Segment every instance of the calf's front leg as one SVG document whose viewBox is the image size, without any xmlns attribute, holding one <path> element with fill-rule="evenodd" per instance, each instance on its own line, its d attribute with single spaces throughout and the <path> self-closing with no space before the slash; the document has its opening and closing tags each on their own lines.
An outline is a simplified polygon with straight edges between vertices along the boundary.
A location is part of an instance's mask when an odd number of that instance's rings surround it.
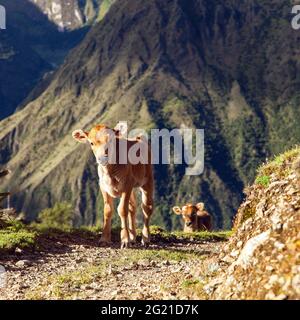
<svg viewBox="0 0 300 320">
<path fill-rule="evenodd" d="M 122 193 L 121 199 L 118 208 L 118 213 L 120 217 L 121 221 L 121 235 L 120 233 L 121 239 L 121 249 L 126 248 L 129 246 L 129 240 L 130 242 L 129 233 L 128 215 L 129 211 L 129 202 L 131 194 L 131 189 L 130 191 Z"/>
<path fill-rule="evenodd" d="M 101 244 L 107 244 L 111 242 L 111 222 L 113 211 L 113 200 L 111 196 L 106 192 L 102 190 L 101 190 L 103 198 L 104 206 L 104 213 L 103 228 L 102 235 L 100 241 Z"/>
</svg>

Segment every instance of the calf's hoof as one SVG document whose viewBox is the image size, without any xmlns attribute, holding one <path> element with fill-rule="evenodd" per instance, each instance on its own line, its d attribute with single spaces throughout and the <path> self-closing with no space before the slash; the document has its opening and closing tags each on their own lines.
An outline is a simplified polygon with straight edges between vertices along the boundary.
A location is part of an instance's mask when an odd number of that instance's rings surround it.
<svg viewBox="0 0 300 320">
<path fill-rule="evenodd" d="M 122 241 L 121 244 L 121 249 L 126 249 L 130 247 L 130 245 L 129 241 Z"/>
<path fill-rule="evenodd" d="M 120 239 L 121 237 L 121 249 L 128 248 L 130 245 L 130 239 L 128 230 L 124 228 L 124 229 L 121 230 Z"/>
<path fill-rule="evenodd" d="M 150 241 L 150 239 L 143 236 L 142 237 L 142 238 L 141 242 L 142 246 L 146 248 L 149 247 Z"/>
<path fill-rule="evenodd" d="M 99 245 L 102 246 L 108 246 L 112 244 L 110 243 L 112 243 L 110 239 L 104 238 L 101 237 L 99 241 Z"/>
<path fill-rule="evenodd" d="M 136 234 L 130 232 L 129 235 L 129 239 L 130 243 L 136 243 Z"/>
<path fill-rule="evenodd" d="M 144 247 L 148 247 L 150 242 L 150 235 L 149 228 L 144 227 L 142 233 L 142 240 L 141 242 Z"/>
</svg>

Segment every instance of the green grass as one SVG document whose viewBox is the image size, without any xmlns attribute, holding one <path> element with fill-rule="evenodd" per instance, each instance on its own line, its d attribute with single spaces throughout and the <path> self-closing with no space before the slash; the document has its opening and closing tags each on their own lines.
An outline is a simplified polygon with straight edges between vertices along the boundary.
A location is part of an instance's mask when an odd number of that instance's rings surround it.
<svg viewBox="0 0 300 320">
<path fill-rule="evenodd" d="M 283 180 L 290 174 L 294 171 L 293 167 L 300 157 L 300 147 L 296 145 L 296 147 L 281 154 L 276 156 L 271 160 L 259 167 L 257 171 L 257 176 L 255 182 L 255 184 L 266 188 L 270 185 L 271 181 L 279 181 Z M 240 224 L 252 217 L 256 215 L 256 207 L 258 203 L 259 199 L 255 196 L 248 205 L 243 209 L 243 213 L 239 220 L 239 224 L 234 226 L 235 232 Z"/>
<path fill-rule="evenodd" d="M 72 205 L 68 203 L 64 202 L 60 203 L 57 203 L 53 208 L 49 208 L 45 209 L 39 214 L 40 226 L 37 225 L 37 227 L 48 229 L 55 229 L 65 231 L 71 230 L 73 225 L 73 219 L 74 215 L 72 207 Z"/>
<path fill-rule="evenodd" d="M 229 239 L 232 234 L 232 231 L 228 230 L 229 231 L 215 231 L 211 232 L 205 231 L 198 232 L 188 233 L 181 231 L 168 232 L 161 228 L 157 226 L 151 226 L 150 229 L 152 237 L 156 240 L 167 241 L 165 242 L 180 241 L 184 240 L 187 241 L 225 241 Z"/>
<path fill-rule="evenodd" d="M 208 298 L 203 289 L 204 283 L 198 279 L 192 278 L 193 279 L 184 280 L 181 285 L 182 293 L 186 293 L 191 296 L 198 299 L 202 300 L 206 300 Z"/>
<path fill-rule="evenodd" d="M 35 243 L 36 234 L 33 233 L 28 231 L 22 231 L 18 232 L 14 232 L 8 233 L 0 232 L 0 250 L 9 251 L 15 249 L 16 247 L 23 248 L 33 247 Z"/>
<path fill-rule="evenodd" d="M 189 280 L 184 280 L 181 285 L 183 289 L 184 288 L 188 288 L 195 285 L 199 284 L 200 281 L 197 279 L 187 279 Z"/>
<path fill-rule="evenodd" d="M 115 0 L 103 0 L 103 1 L 100 6 L 99 14 L 98 15 L 98 19 L 96 20 L 100 21 L 104 18 L 106 14 Z"/>
<path fill-rule="evenodd" d="M 13 222 L 3 223 L 1 220 L 0 235 L 0 252 L 9 252 L 13 250 L 18 247 L 23 249 L 32 247 L 36 244 L 37 233 L 24 227 L 24 225 L 18 222 Z"/>
<path fill-rule="evenodd" d="M 14 221 L 9 222 L 0 223 L 0 249 L 2 252 L 7 251 L 11 251 L 18 247 L 23 248 L 38 248 L 45 238 L 51 239 L 67 237 L 76 239 L 80 238 L 85 239 L 98 239 L 102 229 L 98 226 L 90 227 L 72 228 L 68 227 L 60 228 L 48 227 L 47 225 L 34 223 L 33 225 L 26 226 L 20 222 Z M 168 232 L 157 226 L 151 226 L 150 230 L 153 243 L 167 243 L 185 242 L 218 241 L 227 241 L 233 232 L 230 231 L 202 232 L 186 233 L 178 231 L 174 232 Z M 162 250 L 150 252 L 149 250 L 142 253 L 144 258 L 151 258 L 175 260 L 179 261 L 183 256 L 177 252 L 167 251 Z M 115 242 L 119 242 L 120 236 L 120 229 L 115 227 L 112 231 L 112 240 Z M 138 241 L 141 241 L 141 230 L 137 230 Z M 133 259 L 137 259 L 139 251 L 135 251 L 135 254 L 132 254 Z"/>
<path fill-rule="evenodd" d="M 270 176 L 264 175 L 262 176 L 258 176 L 255 181 L 255 183 L 262 186 L 266 188 L 267 187 L 269 186 L 270 182 Z"/>
<path fill-rule="evenodd" d="M 262 165 L 258 170 L 258 178 L 256 178 L 264 181 L 262 182 L 266 182 L 266 178 L 264 177 L 271 177 L 269 176 L 274 175 L 279 179 L 283 179 L 287 177 L 291 172 L 291 166 L 293 162 L 296 158 L 300 156 L 300 146 L 298 146 L 294 148 L 285 152 L 285 153 L 275 156 L 272 160 L 267 163 Z"/>
</svg>

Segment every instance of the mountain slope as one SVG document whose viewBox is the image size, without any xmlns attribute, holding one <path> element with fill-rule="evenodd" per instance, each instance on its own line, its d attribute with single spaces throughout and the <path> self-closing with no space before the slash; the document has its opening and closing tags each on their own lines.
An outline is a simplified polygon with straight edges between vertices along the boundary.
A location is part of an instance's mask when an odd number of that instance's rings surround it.
<svg viewBox="0 0 300 320">
<path fill-rule="evenodd" d="M 62 1 L 58 0 L 54 1 L 40 0 L 4 0 L 0 3 L 6 8 L 7 16 L 7 29 L 0 32 L 0 76 L 7 81 L 0 81 L 0 120 L 12 114 L 19 105 L 27 103 L 38 96 L 47 86 L 51 79 L 49 72 L 55 70 L 63 61 L 68 52 L 83 39 L 90 25 L 94 23 L 99 15 L 105 16 L 106 13 L 113 1 L 106 1 L 104 4 L 101 0 L 97 1 Z M 34 89 L 34 93 L 29 94 Z"/>
<path fill-rule="evenodd" d="M 156 166 L 156 212 L 153 222 L 170 227 L 178 227 L 180 222 L 170 215 L 172 205 L 190 201 L 206 201 L 208 210 L 214 215 L 216 227 L 230 227 L 232 217 L 242 198 L 243 186 L 254 178 L 256 168 L 267 155 L 299 142 L 299 69 L 297 41 L 299 35 L 289 27 L 290 0 L 277 5 L 272 1 L 247 1 L 243 3 L 201 0 L 137 1 L 119 1 L 113 6 L 103 20 L 92 29 L 81 44 L 75 48 L 55 75 L 47 90 L 37 99 L 15 115 L 1 122 L 1 144 L 0 163 L 9 165 L 14 173 L 7 185 L 18 191 L 13 200 L 18 209 L 25 211 L 30 218 L 34 218 L 40 209 L 62 200 L 71 201 L 77 209 L 76 223 L 95 223 L 102 202 L 98 194 L 96 167 L 91 153 L 87 148 L 72 141 L 71 131 L 78 128 L 88 129 L 95 123 L 104 122 L 112 126 L 120 120 L 128 120 L 131 127 L 154 128 L 178 128 L 182 125 L 205 129 L 205 173 L 197 177 L 184 176 L 184 166 Z"/>
</svg>

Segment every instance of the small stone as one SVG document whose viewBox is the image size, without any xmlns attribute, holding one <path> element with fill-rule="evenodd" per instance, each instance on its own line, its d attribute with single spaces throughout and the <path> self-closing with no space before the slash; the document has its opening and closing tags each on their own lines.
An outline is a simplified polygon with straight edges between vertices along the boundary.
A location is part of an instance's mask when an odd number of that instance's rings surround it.
<svg viewBox="0 0 300 320">
<path fill-rule="evenodd" d="M 183 266 L 179 266 L 179 267 L 171 271 L 171 272 L 176 273 L 180 272 L 184 270 L 184 267 Z"/>
<path fill-rule="evenodd" d="M 236 283 L 236 280 L 234 276 L 232 275 L 230 275 L 226 280 L 225 284 L 226 286 L 230 286 Z"/>
<path fill-rule="evenodd" d="M 112 292 L 112 296 L 116 296 L 122 293 L 122 290 L 118 289 Z"/>
<path fill-rule="evenodd" d="M 277 282 L 278 282 L 279 278 L 278 275 L 272 275 L 269 280 L 269 284 L 271 284 L 271 285 Z"/>
<path fill-rule="evenodd" d="M 109 265 L 108 269 L 107 270 L 107 274 L 110 275 L 116 275 L 120 273 L 120 272 L 112 267 L 112 265 Z"/>
<path fill-rule="evenodd" d="M 217 263 L 212 263 L 210 264 L 209 264 L 208 268 L 208 272 L 211 274 L 216 272 L 220 269 L 220 265 Z"/>
<path fill-rule="evenodd" d="M 293 277 L 291 284 L 292 284 L 292 287 L 299 296 L 300 294 L 300 274 L 297 274 L 297 275 Z"/>
<path fill-rule="evenodd" d="M 234 262 L 234 259 L 233 258 L 229 256 L 225 256 L 222 260 L 222 261 L 227 263 L 230 264 Z"/>
<path fill-rule="evenodd" d="M 270 271 L 270 272 L 274 271 L 274 267 L 272 266 L 266 266 L 266 271 Z"/>
<path fill-rule="evenodd" d="M 17 247 L 15 250 L 15 253 L 18 254 L 22 254 L 23 252 L 23 250 Z"/>
<path fill-rule="evenodd" d="M 280 254 L 277 256 L 277 260 L 281 261 L 284 257 L 282 254 Z"/>
<path fill-rule="evenodd" d="M 270 219 L 272 223 L 272 230 L 278 232 L 282 231 L 283 227 L 283 224 L 281 219 L 279 215 L 278 214 L 273 216 Z"/>
<path fill-rule="evenodd" d="M 282 250 L 285 248 L 285 245 L 282 243 L 278 241 L 277 240 L 274 244 L 275 248 L 276 248 L 281 251 Z"/>
<path fill-rule="evenodd" d="M 266 300 L 273 300 L 275 297 L 275 295 L 273 291 L 271 291 L 267 293 L 265 297 Z"/>
<path fill-rule="evenodd" d="M 22 268 L 26 266 L 30 265 L 30 261 L 28 260 L 19 260 L 16 264 L 16 266 Z"/>
<path fill-rule="evenodd" d="M 238 251 L 240 250 L 235 250 L 233 251 L 232 251 L 230 255 L 235 258 L 236 257 L 238 256 L 240 252 Z"/>
<path fill-rule="evenodd" d="M 138 265 L 145 267 L 147 267 L 151 266 L 151 261 L 148 259 L 142 259 L 138 261 Z"/>
<path fill-rule="evenodd" d="M 274 297 L 274 300 L 283 300 L 287 299 L 287 295 L 283 294 L 281 294 L 279 295 Z"/>
<path fill-rule="evenodd" d="M 292 268 L 292 273 L 295 274 L 300 274 L 300 265 L 294 265 Z M 299 277 L 300 279 L 300 276 Z"/>
<path fill-rule="evenodd" d="M 243 245 L 243 241 L 239 241 L 237 244 L 237 248 L 241 248 Z"/>
<path fill-rule="evenodd" d="M 19 289 L 21 290 L 28 289 L 30 286 L 27 284 L 23 283 L 22 285 L 21 283 Z"/>
</svg>

